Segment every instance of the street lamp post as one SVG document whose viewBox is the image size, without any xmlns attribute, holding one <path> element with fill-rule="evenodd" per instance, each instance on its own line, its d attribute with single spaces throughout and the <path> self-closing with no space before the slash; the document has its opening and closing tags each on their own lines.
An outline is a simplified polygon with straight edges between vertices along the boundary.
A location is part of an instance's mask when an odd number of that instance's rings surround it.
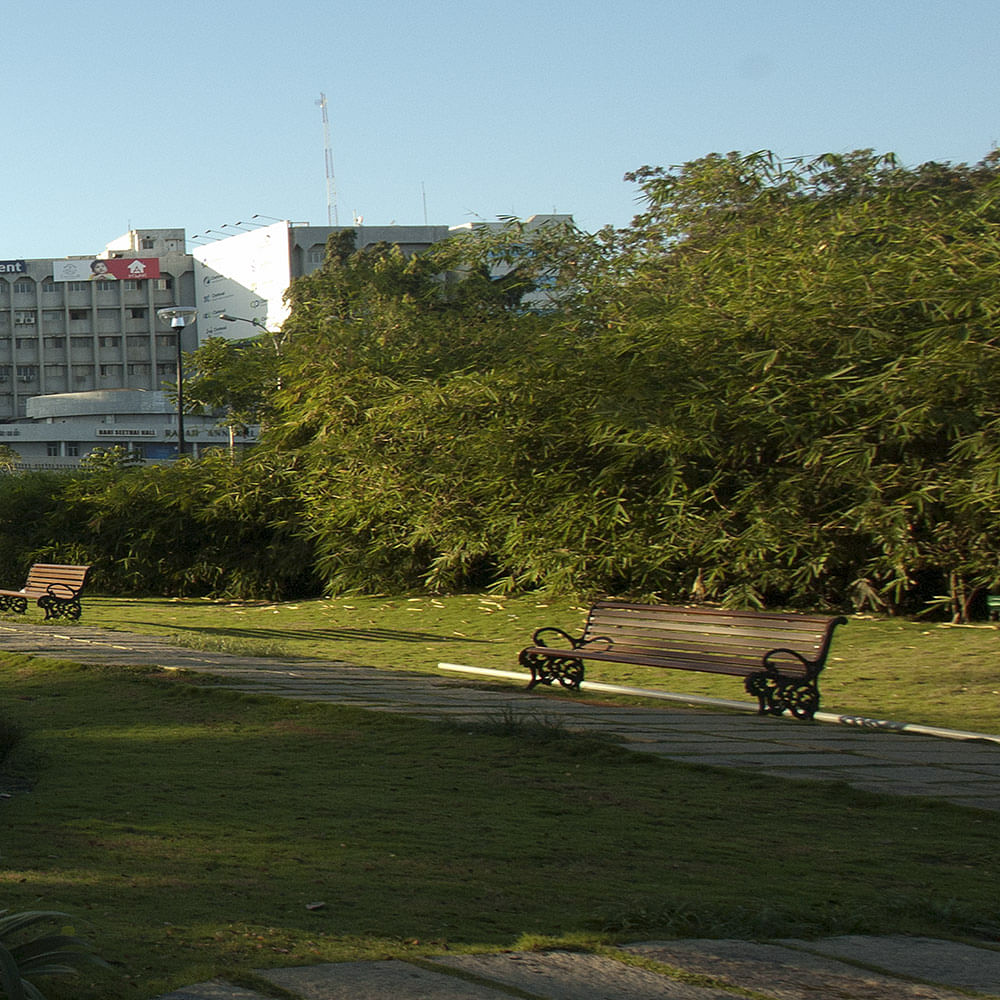
<svg viewBox="0 0 1000 1000">
<path fill-rule="evenodd" d="M 191 307 L 176 306 L 158 309 L 157 314 L 161 321 L 169 324 L 176 334 L 176 371 L 178 458 L 182 457 L 186 449 L 184 426 L 182 334 L 185 327 L 193 323 L 197 316 L 197 309 Z"/>
<path fill-rule="evenodd" d="M 265 323 L 257 318 L 252 319 L 234 316 L 226 313 L 220 313 L 218 318 L 227 322 L 245 322 L 266 332 L 267 330 Z"/>
</svg>

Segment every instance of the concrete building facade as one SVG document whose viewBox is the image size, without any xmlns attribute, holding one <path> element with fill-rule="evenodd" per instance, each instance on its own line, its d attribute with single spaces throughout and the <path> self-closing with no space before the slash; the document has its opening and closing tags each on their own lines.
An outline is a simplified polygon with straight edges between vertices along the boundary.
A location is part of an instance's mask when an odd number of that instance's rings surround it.
<svg viewBox="0 0 1000 1000">
<path fill-rule="evenodd" d="M 0 261 L 0 422 L 27 416 L 27 400 L 37 395 L 121 388 L 155 391 L 174 378 L 176 343 L 172 331 L 157 321 L 156 309 L 193 301 L 193 260 L 184 250 L 184 230 L 135 231 L 109 245 L 96 257 Z M 194 335 L 184 347 L 194 348 Z"/>
</svg>

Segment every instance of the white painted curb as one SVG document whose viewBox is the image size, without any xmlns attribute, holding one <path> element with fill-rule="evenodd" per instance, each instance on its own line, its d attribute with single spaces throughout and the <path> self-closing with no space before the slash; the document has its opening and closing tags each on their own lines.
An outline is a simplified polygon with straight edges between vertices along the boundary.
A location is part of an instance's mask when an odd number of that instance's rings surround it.
<svg viewBox="0 0 1000 1000">
<path fill-rule="evenodd" d="M 860 716 L 816 712 L 814 721 L 843 725 L 860 729 L 926 735 L 951 739 L 985 741 L 1000 744 L 1000 735 L 961 731 L 917 724 L 867 718 Z M 703 705 L 758 714 L 758 706 L 753 703 L 684 694 L 583 681 L 579 687 L 584 690 L 671 701 L 692 705 Z M 530 675 L 526 673 L 439 662 L 437 667 L 441 670 L 515 680 L 523 683 L 530 680 Z"/>
</svg>

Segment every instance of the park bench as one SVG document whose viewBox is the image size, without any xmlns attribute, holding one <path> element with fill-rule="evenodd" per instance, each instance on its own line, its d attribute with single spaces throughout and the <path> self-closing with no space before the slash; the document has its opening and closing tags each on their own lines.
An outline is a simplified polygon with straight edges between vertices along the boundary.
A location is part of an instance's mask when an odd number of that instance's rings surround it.
<svg viewBox="0 0 1000 1000">
<path fill-rule="evenodd" d="M 778 715 L 786 710 L 799 719 L 811 719 L 819 707 L 818 676 L 824 666 L 835 626 L 846 623 L 845 617 L 649 605 L 617 601 L 600 601 L 591 606 L 582 636 L 577 639 L 555 626 L 536 629 L 531 644 L 520 652 L 520 663 L 532 672 L 529 687 L 557 682 L 564 688 L 578 689 L 583 679 L 585 662 L 601 662 L 703 672 L 743 677 L 746 691 L 758 699 L 760 713 Z"/>
<path fill-rule="evenodd" d="M 35 564 L 30 567 L 25 585 L 19 590 L 0 590 L 0 611 L 21 614 L 26 612 L 29 600 L 35 600 L 38 606 L 44 610 L 46 620 L 62 618 L 79 620 L 81 613 L 80 595 L 90 566 L 50 564 Z"/>
</svg>

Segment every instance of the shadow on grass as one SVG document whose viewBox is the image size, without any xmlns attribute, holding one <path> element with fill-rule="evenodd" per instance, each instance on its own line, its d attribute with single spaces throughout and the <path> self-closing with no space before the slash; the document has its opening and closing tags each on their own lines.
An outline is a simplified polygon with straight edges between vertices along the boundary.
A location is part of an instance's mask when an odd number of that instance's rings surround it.
<svg viewBox="0 0 1000 1000">
<path fill-rule="evenodd" d="M 379 628 L 367 628 L 277 629 L 235 627 L 185 626 L 171 623 L 170 631 L 185 632 L 219 638 L 246 639 L 267 642 L 293 639 L 318 641 L 349 640 L 370 642 L 451 643 L 490 644 L 492 640 L 416 631 Z M 136 622 L 135 625 L 161 628 L 163 623 L 153 622 Z"/>
</svg>

